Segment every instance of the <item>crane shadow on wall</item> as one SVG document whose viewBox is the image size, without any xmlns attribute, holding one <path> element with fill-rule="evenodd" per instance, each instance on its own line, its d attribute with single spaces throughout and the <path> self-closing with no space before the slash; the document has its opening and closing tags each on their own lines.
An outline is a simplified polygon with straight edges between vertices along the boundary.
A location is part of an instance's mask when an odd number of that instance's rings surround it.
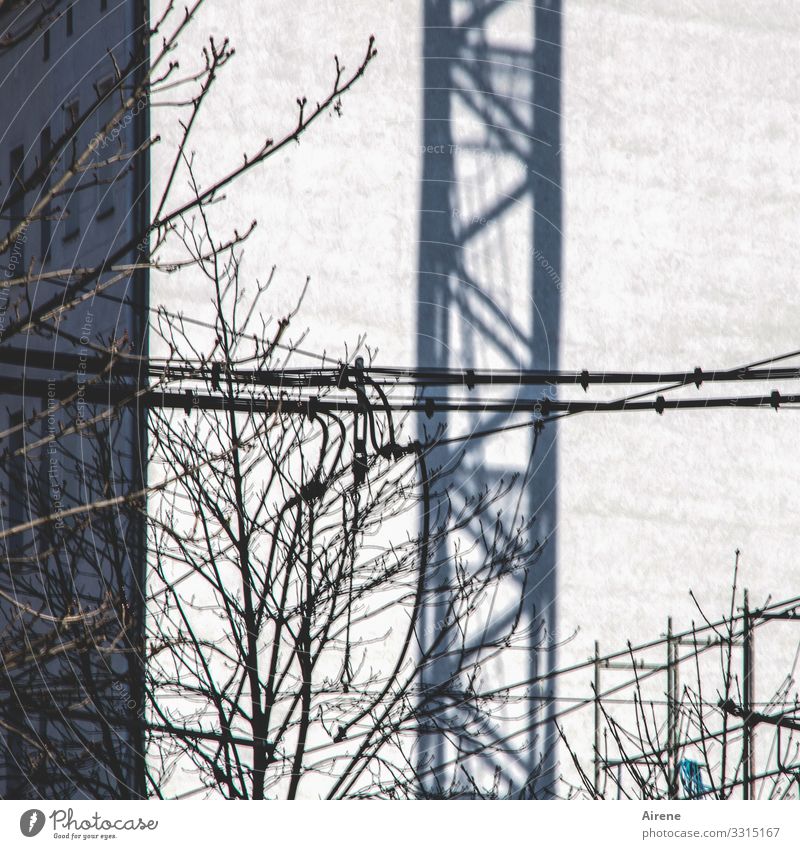
<svg viewBox="0 0 800 849">
<path fill-rule="evenodd" d="M 506 0 L 424 0 L 420 220 L 417 325 L 417 356 L 420 367 L 558 369 L 562 285 L 561 66 L 562 0 L 535 3 Z M 448 471 L 448 497 L 462 502 L 504 477 L 520 474 L 522 512 L 536 516 L 535 535 L 543 545 L 525 589 L 525 607 L 531 629 L 542 636 L 539 647 L 529 651 L 522 670 L 517 659 L 494 674 L 535 679 L 555 669 L 557 654 L 552 637 L 558 634 L 557 611 L 556 425 L 550 423 L 541 432 L 531 464 L 532 429 L 432 449 L 431 464 Z M 484 774 L 500 796 L 544 798 L 551 795 L 557 760 L 552 683 L 528 688 L 528 708 L 496 724 L 491 754 L 460 746 L 430 728 L 420 735 L 418 758 L 419 774 L 430 776 L 422 795 L 440 795 L 453 786 L 465 758 L 471 759 L 471 774 Z M 525 419 L 518 415 L 434 414 L 432 421 L 421 420 L 429 434 L 440 428 L 448 436 L 500 427 Z M 513 610 L 498 603 L 486 633 L 501 635 Z M 446 680 L 453 673 L 445 656 L 430 666 L 428 684 Z M 422 615 L 429 625 L 438 617 L 435 602 Z"/>
</svg>

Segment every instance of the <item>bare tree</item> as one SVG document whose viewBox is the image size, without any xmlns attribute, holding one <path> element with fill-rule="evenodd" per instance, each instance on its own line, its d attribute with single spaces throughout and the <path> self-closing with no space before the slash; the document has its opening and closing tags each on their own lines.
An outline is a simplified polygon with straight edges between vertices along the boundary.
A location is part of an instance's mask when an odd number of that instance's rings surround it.
<svg viewBox="0 0 800 849">
<path fill-rule="evenodd" d="M 268 139 L 256 150 L 244 152 L 243 157 L 206 180 L 203 190 L 187 198 L 177 189 L 185 176 L 191 134 L 199 116 L 211 101 L 215 81 L 234 55 L 227 38 L 219 42 L 210 36 L 198 65 L 187 72 L 171 59 L 187 26 L 197 17 L 205 0 L 199 0 L 179 13 L 170 1 L 159 20 L 143 23 L 134 35 L 134 48 L 128 56 L 118 57 L 110 49 L 107 61 L 110 81 L 73 119 L 67 131 L 49 141 L 44 157 L 28 151 L 2 197 L 0 213 L 12 223 L 0 242 L 0 256 L 10 256 L 3 288 L 8 289 L 10 302 L 5 309 L 15 319 L 4 324 L 0 336 L 3 347 L 19 333 L 35 333 L 51 340 L 57 326 L 59 337 L 77 346 L 79 339 L 64 322 L 71 311 L 129 280 L 138 269 L 175 270 L 176 261 L 160 256 L 177 222 L 201 206 L 217 201 L 226 187 L 297 140 L 319 117 L 330 114 L 340 99 L 361 77 L 377 52 L 371 37 L 363 61 L 349 74 L 336 58 L 332 87 L 322 99 L 310 105 L 305 97 L 297 98 L 298 109 L 296 122 L 278 137 Z M 84 265 L 79 262 L 63 269 L 47 268 L 46 257 L 32 256 L 23 270 L 13 262 L 14 249 L 29 227 L 45 218 L 69 219 L 69 200 L 78 193 L 123 181 L 131 172 L 145 174 L 148 152 L 161 139 L 149 137 L 138 139 L 125 132 L 132 116 L 167 93 L 182 132 L 169 156 L 169 176 L 159 196 L 152 199 L 152 215 L 138 222 L 130 236 L 113 245 L 101 262 Z M 47 283 L 48 297 L 33 299 L 28 289 Z"/>
<path fill-rule="evenodd" d="M 528 544 L 525 520 L 507 534 L 491 509 L 510 482 L 452 509 L 436 470 L 428 470 L 424 446 L 402 435 L 385 396 L 367 380 L 358 362 L 344 362 L 341 390 L 353 398 L 339 410 L 308 405 L 306 420 L 280 408 L 287 393 L 256 394 L 234 379 L 237 371 L 281 365 L 283 324 L 275 331 L 257 323 L 266 288 L 248 302 L 241 297 L 239 251 L 253 227 L 213 240 L 205 212 L 231 183 L 296 140 L 321 116 L 337 112 L 338 100 L 362 76 L 376 52 L 371 38 L 362 62 L 348 74 L 336 58 L 332 87 L 313 107 L 299 97 L 297 118 L 289 130 L 198 187 L 189 145 L 192 130 L 233 50 L 226 41 L 209 40 L 200 66 L 187 74 L 170 57 L 202 2 L 180 14 L 169 3 L 162 18 L 142 30 L 130 57 L 108 56 L 114 79 L 33 164 L 22 162 L 1 205 L 11 224 L 0 248 L 7 256 L 7 320 L 0 331 L 0 359 L 27 372 L 17 391 L 36 400 L 7 430 L 6 479 L 7 628 L 4 649 L 5 724 L 18 744 L 16 774 L 37 778 L 20 793 L 102 796 L 170 793 L 170 778 L 191 769 L 198 787 L 233 797 L 296 796 L 300 791 L 328 795 L 419 796 L 433 771 L 435 795 L 498 795 L 497 770 L 481 775 L 484 761 L 496 752 L 524 754 L 527 745 L 503 742 L 504 698 L 476 697 L 479 677 L 506 653 L 534 651 L 540 636 L 523 615 L 526 581 L 506 603 L 512 611 L 506 631 L 486 637 L 480 603 L 513 573 L 527 575 L 538 551 Z M 15 252 L 29 227 L 51 217 L 67 223 L 74 194 L 136 174 L 156 139 L 123 133 L 129 114 L 167 91 L 182 127 L 162 194 L 152 202 L 152 215 L 111 249 L 103 261 L 53 268 L 34 255 L 21 267 Z M 153 332 L 166 342 L 171 357 L 156 382 L 149 380 L 154 358 L 137 352 L 141 339 L 97 337 L 83 332 L 86 303 L 113 293 L 148 269 L 204 277 L 215 313 L 211 346 L 202 349 L 182 318 L 162 311 Z M 138 457 L 120 422 L 142 407 L 149 411 L 148 431 L 153 479 L 130 475 L 120 456 Z M 455 745 L 459 767 L 445 786 L 417 746 L 421 734 L 438 735 Z M 481 552 L 452 551 L 445 544 L 460 527 L 484 521 Z M 149 528 L 148 585 L 127 564 L 144 554 L 138 528 Z M 158 392 L 183 392 L 190 415 L 157 404 Z M 56 446 L 69 473 L 54 482 L 46 457 Z M 438 618 L 433 625 L 420 623 L 420 610 L 433 599 Z M 24 336 L 42 339 L 41 347 L 22 352 L 13 344 Z M 215 403 L 202 409 L 191 386 L 207 389 Z M 448 676 L 427 674 L 445 660 Z"/>
<path fill-rule="evenodd" d="M 523 520 L 511 535 L 492 508 L 514 483 L 506 482 L 471 499 L 456 512 L 444 496 L 448 481 L 428 465 L 425 446 L 405 436 L 382 389 L 370 383 L 364 360 L 354 353 L 343 363 L 338 387 L 303 401 L 303 387 L 291 383 L 292 350 L 281 345 L 290 315 L 270 329 L 261 318 L 269 280 L 245 297 L 238 246 L 218 245 L 201 209 L 199 228 L 183 230 L 184 247 L 203 271 L 213 305 L 213 328 L 206 348 L 196 342 L 198 328 L 163 312 L 157 330 L 170 354 L 169 372 L 198 375 L 183 410 L 152 410 L 152 463 L 166 483 L 149 503 L 150 546 L 145 720 L 148 737 L 150 792 L 161 795 L 209 792 L 231 798 L 298 797 L 414 797 L 426 792 L 430 759 L 418 750 L 420 737 L 434 734 L 454 744 L 459 754 L 458 778 L 436 789 L 436 795 L 453 797 L 497 794 L 497 776 L 484 774 L 486 761 L 500 752 L 524 755 L 528 744 L 510 745 L 502 741 L 505 718 L 497 700 L 479 696 L 478 682 L 501 656 L 535 650 L 542 637 L 525 616 L 527 579 L 539 553 L 527 537 L 531 522 Z M 485 602 L 512 575 L 523 577 L 507 604 L 512 612 L 504 633 L 485 636 Z M 482 551 L 458 551 L 446 543 L 476 520 L 484 525 Z M 247 385 L 244 369 L 254 376 L 284 372 L 285 386 Z M 425 605 L 437 608 L 437 621 L 427 627 L 420 616 Z M 203 392 L 220 400 L 216 410 L 194 403 Z M 447 660 L 448 675 L 434 679 L 429 670 Z"/>
<path fill-rule="evenodd" d="M 321 116 L 330 115 L 377 55 L 371 38 L 361 63 L 349 74 L 336 58 L 332 87 L 313 107 L 302 96 L 291 128 L 199 185 L 190 148 L 192 130 L 233 53 L 227 41 L 208 41 L 200 66 L 186 73 L 170 58 L 202 2 L 181 13 L 169 3 L 162 18 L 143 30 L 130 57 L 109 57 L 113 80 L 34 164 L 16 173 L 1 206 L 12 222 L 0 248 L 9 256 L 8 320 L 0 333 L 0 360 L 27 369 L 18 391 L 37 400 L 7 430 L 6 489 L 7 621 L 0 683 L 10 695 L 0 716 L 19 746 L 16 771 L 36 778 L 27 791 L 62 796 L 178 795 L 199 790 L 238 799 L 296 795 L 496 797 L 548 782 L 531 752 L 529 682 L 513 679 L 486 693 L 510 656 L 528 657 L 547 640 L 528 613 L 526 595 L 540 546 L 529 538 L 531 519 L 500 520 L 495 507 L 517 482 L 506 480 L 453 508 L 442 471 L 429 468 L 427 446 L 408 436 L 380 387 L 371 384 L 358 350 L 342 362 L 338 389 L 305 397 L 297 388 L 248 385 L 242 373 L 289 372 L 297 354 L 284 338 L 291 315 L 274 327 L 260 322 L 268 284 L 244 297 L 240 252 L 254 225 L 215 238 L 207 214 L 230 184 L 296 140 Z M 128 115 L 166 93 L 182 124 L 162 194 L 152 202 L 152 212 L 101 261 L 54 268 L 35 255 L 19 269 L 13 254 L 27 228 L 51 215 L 68 221 L 70 197 L 137 172 L 156 139 L 122 133 Z M 84 334 L 85 305 L 97 297 L 109 298 L 146 270 L 186 275 L 194 301 L 209 299 L 213 313 L 205 343 L 196 323 L 162 309 L 149 330 L 168 353 L 165 363 L 140 350 L 141 339 Z M 125 439 L 124 417 L 147 410 L 148 455 Z M 501 757 L 526 763 L 522 787 L 511 787 L 497 764 Z M 499 597 L 508 614 L 502 632 L 487 629 L 486 613 Z M 453 543 L 467 525 L 480 527 L 479 546 L 466 552 Z M 55 445 L 69 474 L 54 482 L 46 458 Z M 448 763 L 421 749 L 420 740 L 447 741 Z M 41 347 L 21 352 L 13 343 L 24 336 L 42 339 Z M 147 583 L 129 563 L 146 560 Z M 185 410 L 163 400 L 179 393 Z M 94 135 L 86 127 L 104 115 Z"/>
<path fill-rule="evenodd" d="M 116 488 L 126 492 L 137 491 L 136 480 L 121 473 L 132 464 L 121 461 L 120 454 L 131 448 L 117 424 L 124 411 L 109 408 L 88 419 L 80 391 L 59 399 L 56 382 L 43 410 L 25 419 L 21 416 L 4 432 L 6 447 L 0 459 L 3 475 L 3 500 L 13 525 L 2 532 L 6 558 L 0 588 L 3 617 L 0 684 L 4 696 L 0 713 L 10 747 L 3 764 L 6 793 L 13 796 L 45 795 L 51 797 L 136 795 L 135 774 L 141 767 L 141 746 L 136 745 L 137 728 L 130 715 L 131 696 L 140 690 L 142 589 L 135 561 L 143 557 L 139 518 L 125 503 L 115 509 L 89 509 L 86 504 L 100 507 Z"/>
<path fill-rule="evenodd" d="M 300 97 L 297 116 L 285 132 L 212 175 L 188 201 L 182 191 L 192 127 L 210 103 L 215 82 L 234 54 L 226 39 L 210 39 L 194 68 L 180 68 L 173 57 L 186 27 L 201 13 L 201 0 L 182 10 L 169 2 L 158 20 L 143 22 L 126 46 L 128 53 L 107 51 L 108 82 L 72 118 L 65 132 L 26 150 L 0 199 L 0 214 L 10 225 L 0 238 L 0 255 L 6 259 L 0 321 L 0 361 L 5 364 L 4 390 L 12 400 L 2 457 L 3 504 L 0 650 L 0 721 L 11 750 L 3 765 L 10 794 L 93 797 L 142 795 L 145 787 L 141 705 L 144 679 L 144 507 L 150 490 L 139 427 L 149 386 L 146 345 L 148 314 L 139 315 L 140 329 L 116 337 L 91 327 L 91 308 L 96 298 L 122 303 L 146 286 L 148 271 L 174 271 L 187 265 L 168 254 L 171 236 L 193 212 L 218 201 L 223 189 L 297 139 L 321 116 L 333 114 L 340 97 L 360 78 L 376 53 L 371 39 L 361 63 L 348 75 L 335 59 L 330 90 L 312 108 Z M 148 217 L 141 217 L 111 245 L 105 257 L 87 262 L 81 254 L 62 268 L 25 248 L 28 232 L 45 222 L 67 227 L 73 199 L 90 191 L 103 192 L 128 179 L 146 181 L 149 150 L 160 140 L 141 133 L 142 123 L 131 120 L 156 100 L 166 100 L 181 128 L 167 180 Z M 5 9 L 3 49 L 18 48 L 56 20 L 68 4 L 41 2 Z M 245 237 L 233 232 L 227 244 L 236 245 Z"/>
</svg>

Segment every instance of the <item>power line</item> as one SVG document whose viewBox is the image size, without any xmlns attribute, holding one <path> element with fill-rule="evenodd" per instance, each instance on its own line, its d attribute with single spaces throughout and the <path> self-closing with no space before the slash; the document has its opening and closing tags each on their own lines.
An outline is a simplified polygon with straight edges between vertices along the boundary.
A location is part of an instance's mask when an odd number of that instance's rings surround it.
<svg viewBox="0 0 800 849">
<path fill-rule="evenodd" d="M 563 401 L 548 399 L 453 400 L 446 398 L 431 398 L 403 401 L 373 402 L 342 397 L 314 396 L 299 399 L 269 395 L 216 393 L 187 389 L 182 392 L 168 391 L 160 387 L 143 387 L 124 382 L 83 381 L 76 378 L 57 380 L 0 377 L 0 392 L 10 395 L 39 398 L 68 397 L 79 393 L 84 403 L 122 405 L 140 404 L 148 407 L 181 409 L 232 410 L 239 412 L 300 414 L 310 416 L 325 412 L 409 412 L 424 413 L 429 417 L 442 412 L 508 413 L 535 413 L 545 420 L 553 413 L 622 412 L 693 410 L 729 408 L 769 408 L 778 409 L 782 406 L 800 404 L 800 394 L 782 394 L 776 390 L 768 395 L 670 399 L 660 396 L 651 401 Z"/>
<path fill-rule="evenodd" d="M 285 389 L 334 388 L 345 389 L 358 375 L 379 386 L 426 388 L 454 386 L 464 387 L 471 391 L 477 387 L 578 385 L 587 390 L 590 385 L 622 385 L 672 383 L 683 386 L 722 382 L 793 380 L 800 378 L 800 367 L 745 368 L 667 372 L 609 371 L 570 371 L 523 369 L 469 369 L 357 366 L 341 364 L 330 368 L 224 369 L 224 379 L 239 383 Z M 97 355 L 89 356 L 57 351 L 0 347 L 0 362 L 37 368 L 53 368 L 63 371 L 81 370 L 91 374 L 103 373 L 109 366 L 109 356 Z M 115 351 L 113 369 L 120 376 L 148 374 L 153 377 L 169 376 L 175 379 L 212 380 L 215 370 L 223 374 L 222 364 L 209 363 L 194 365 L 156 358 L 131 357 Z"/>
</svg>

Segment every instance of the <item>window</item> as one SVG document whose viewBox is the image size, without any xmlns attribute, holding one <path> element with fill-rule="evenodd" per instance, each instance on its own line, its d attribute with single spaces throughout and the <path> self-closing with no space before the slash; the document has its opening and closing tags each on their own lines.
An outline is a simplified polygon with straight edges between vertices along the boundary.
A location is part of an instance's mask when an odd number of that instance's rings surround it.
<svg viewBox="0 0 800 849">
<path fill-rule="evenodd" d="M 32 429 L 31 422 L 25 418 L 24 410 L 19 409 L 9 415 L 9 427 L 12 431 L 7 441 L 7 446 L 10 453 L 7 466 L 7 489 L 6 528 L 12 528 L 51 513 L 58 499 L 60 505 L 61 467 L 59 455 L 53 452 L 53 443 L 31 450 L 30 444 L 49 435 L 47 419 L 43 419 L 40 429 Z M 30 555 L 36 551 L 41 552 L 45 546 L 40 544 L 33 546 L 34 534 L 31 530 L 9 536 L 6 551 L 9 556 Z M 16 568 L 20 573 L 37 568 L 35 558 L 17 563 Z M 53 530 L 46 525 L 43 531 L 36 531 L 37 535 L 43 534 L 49 537 Z"/>
<path fill-rule="evenodd" d="M 50 30 L 48 29 L 43 32 L 43 61 L 48 61 L 50 57 Z"/>
<path fill-rule="evenodd" d="M 66 10 L 66 34 L 68 37 L 73 35 L 74 31 L 74 25 L 73 6 L 71 3 Z"/>
<path fill-rule="evenodd" d="M 10 229 L 14 230 L 23 222 L 25 214 L 24 175 L 23 169 L 25 152 L 23 146 L 17 146 L 11 150 L 9 160 L 9 194 L 13 197 L 9 207 Z M 7 261 L 7 274 L 11 277 L 17 277 L 25 274 L 25 233 L 24 228 L 14 239 Z"/>
<path fill-rule="evenodd" d="M 25 496 L 26 488 L 25 473 L 26 469 L 25 456 L 20 453 L 24 447 L 23 411 L 19 410 L 11 414 L 9 418 L 9 425 L 13 430 L 8 441 L 9 448 L 11 455 L 8 466 L 8 527 L 12 528 L 23 523 L 26 519 L 25 514 Z M 14 535 L 9 538 L 7 550 L 10 556 L 19 555 L 23 548 L 21 535 Z"/>
<path fill-rule="evenodd" d="M 100 221 L 110 216 L 114 210 L 114 202 L 115 186 L 113 182 L 108 182 L 116 177 L 111 168 L 100 168 L 94 174 L 92 179 L 97 179 L 95 194 L 95 200 L 96 220 Z M 119 101 L 114 92 L 115 77 L 108 77 L 98 82 L 97 89 L 100 100 L 96 113 L 96 139 L 100 133 L 109 126 L 118 108 Z M 106 159 L 115 152 L 119 145 L 116 140 L 121 128 L 112 126 L 105 136 L 98 143 L 95 153 L 95 161 L 99 163 Z"/>
<path fill-rule="evenodd" d="M 49 256 L 51 237 L 51 205 L 49 202 L 42 211 L 40 238 L 40 253 L 42 264 L 46 262 Z M 50 191 L 51 182 L 50 172 L 48 164 L 52 148 L 52 143 L 50 127 L 45 126 L 40 137 L 40 161 L 47 170 L 43 185 L 43 193 Z"/>
<path fill-rule="evenodd" d="M 108 7 L 108 3 L 107 0 L 100 0 L 100 11 L 102 12 L 106 11 Z"/>
<path fill-rule="evenodd" d="M 49 443 L 44 447 L 39 449 L 37 491 L 30 494 L 31 500 L 34 504 L 39 516 L 48 516 L 53 512 L 53 508 L 60 506 L 60 466 L 57 453 L 55 453 L 56 443 Z M 49 434 L 47 426 L 47 419 L 43 419 L 41 433 L 41 438 L 46 438 Z M 43 530 L 46 539 L 52 532 L 52 526 L 46 525 Z M 48 547 L 45 545 L 39 545 L 39 550 Z"/>
<path fill-rule="evenodd" d="M 62 237 L 64 241 L 70 241 L 80 233 L 79 200 L 78 182 L 75 178 L 66 188 L 61 200 L 62 211 L 60 219 L 62 227 Z M 80 104 L 77 98 L 64 105 L 64 126 L 65 132 L 76 128 L 80 115 Z M 73 141 L 73 151 L 77 150 L 77 142 Z"/>
<path fill-rule="evenodd" d="M 9 715 L 7 721 L 11 727 L 6 733 L 6 740 L 4 756 L 5 763 L 4 772 L 6 777 L 5 798 L 10 799 L 23 799 L 32 798 L 29 784 L 26 778 L 27 764 L 26 752 L 28 748 L 23 737 L 13 729 L 23 729 L 28 732 L 28 723 L 25 716 L 25 707 L 13 696 L 17 694 L 12 690 L 13 695 L 9 701 L 7 709 Z"/>
<path fill-rule="evenodd" d="M 9 169 L 10 179 L 10 189 L 12 193 L 22 188 L 24 177 L 23 171 L 24 155 L 24 146 L 17 146 L 10 151 L 10 165 Z"/>
<path fill-rule="evenodd" d="M 65 129 L 72 129 L 78 123 L 79 115 L 79 101 L 76 99 L 65 105 Z"/>
</svg>

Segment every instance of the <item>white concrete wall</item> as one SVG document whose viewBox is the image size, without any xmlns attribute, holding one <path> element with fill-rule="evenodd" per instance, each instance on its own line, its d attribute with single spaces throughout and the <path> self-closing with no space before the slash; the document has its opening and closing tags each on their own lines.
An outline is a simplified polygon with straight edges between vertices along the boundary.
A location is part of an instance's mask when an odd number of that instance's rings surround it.
<svg viewBox="0 0 800 849">
<path fill-rule="evenodd" d="M 798 257 L 798 96 L 791 74 L 800 56 L 800 10 L 791 2 L 596 3 L 571 0 L 565 10 L 564 80 L 566 269 L 562 361 L 565 367 L 632 370 L 734 367 L 799 348 L 793 304 Z M 794 446 L 796 412 L 726 410 L 576 417 L 561 427 L 560 528 L 562 622 L 581 626 L 580 651 L 587 652 L 596 635 L 608 648 L 624 639 L 644 640 L 662 625 L 665 610 L 684 622 L 693 615 L 686 591 L 691 586 L 715 616 L 723 610 L 736 547 L 742 550 L 743 576 L 755 600 L 795 595 L 798 586 L 794 547 L 800 464 Z"/>
<path fill-rule="evenodd" d="M 792 280 L 797 264 L 798 95 L 793 72 L 800 59 L 800 12 L 793 0 L 635 2 L 566 0 L 563 7 L 562 104 L 564 239 L 561 367 L 567 369 L 675 369 L 732 367 L 797 348 Z M 237 225 L 258 218 L 259 229 L 246 248 L 245 273 L 262 277 L 276 264 L 275 314 L 287 308 L 308 274 L 313 282 L 297 326 L 311 328 L 304 347 L 338 355 L 362 333 L 380 350 L 379 362 L 414 362 L 421 115 L 421 10 L 419 2 L 300 2 L 264 11 L 264 5 L 247 0 L 231 8 L 210 4 L 188 42 L 210 33 L 229 35 L 238 54 L 219 82 L 224 102 L 197 131 L 194 144 L 201 167 L 210 172 L 293 124 L 295 96 L 321 97 L 331 79 L 333 52 L 353 67 L 374 32 L 380 54 L 364 80 L 343 100 L 343 117 L 327 116 L 301 142 L 243 181 L 233 195 Z M 796 450 L 796 412 L 722 411 L 575 416 L 559 426 L 558 636 L 578 632 L 559 655 L 562 664 L 590 656 L 595 638 L 608 650 L 659 636 L 671 612 L 679 629 L 698 617 L 686 591 L 691 587 L 713 617 L 726 609 L 735 548 L 742 550 L 743 578 L 755 602 L 794 595 L 797 585 L 794 543 L 800 466 Z M 758 655 L 758 686 L 768 690 L 794 646 L 786 642 L 771 667 L 766 645 Z M 167 280 L 154 298 L 185 304 L 185 295 Z M 168 138 L 172 131 L 154 110 L 153 129 Z M 156 185 L 165 165 L 155 149 L 153 169 Z M 528 312 L 527 294 L 520 295 L 519 311 Z M 610 397 L 594 388 L 588 397 Z"/>
<path fill-rule="evenodd" d="M 370 33 L 376 33 L 379 55 L 365 76 L 343 100 L 342 116 L 325 115 L 295 144 L 243 179 L 229 195 L 223 223 L 245 225 L 256 218 L 259 228 L 245 248 L 244 273 L 265 279 L 274 264 L 277 268 L 272 300 L 276 316 L 293 305 L 308 275 L 312 282 L 294 333 L 310 328 L 306 346 L 338 357 L 365 332 L 368 344 L 380 347 L 382 362 L 410 361 L 414 353 L 414 296 L 416 283 L 417 203 L 419 169 L 419 10 L 415 3 L 385 4 L 334 2 L 321 6 L 305 1 L 264 12 L 262 3 L 244 0 L 233 16 L 226 4 L 207 4 L 184 41 L 185 49 L 194 53 L 206 35 L 228 36 L 237 52 L 231 64 L 219 74 L 214 103 L 193 134 L 200 174 L 212 175 L 241 162 L 241 152 L 257 150 L 267 137 L 277 139 L 294 128 L 297 114 L 296 98 L 304 94 L 312 104 L 329 93 L 335 77 L 334 54 L 338 55 L 347 72 L 363 61 Z M 163 152 L 175 138 L 174 114 L 153 110 L 153 132 L 162 134 L 167 143 L 153 150 L 154 196 L 163 178 Z M 186 304 L 167 282 L 165 292 Z"/>
</svg>

